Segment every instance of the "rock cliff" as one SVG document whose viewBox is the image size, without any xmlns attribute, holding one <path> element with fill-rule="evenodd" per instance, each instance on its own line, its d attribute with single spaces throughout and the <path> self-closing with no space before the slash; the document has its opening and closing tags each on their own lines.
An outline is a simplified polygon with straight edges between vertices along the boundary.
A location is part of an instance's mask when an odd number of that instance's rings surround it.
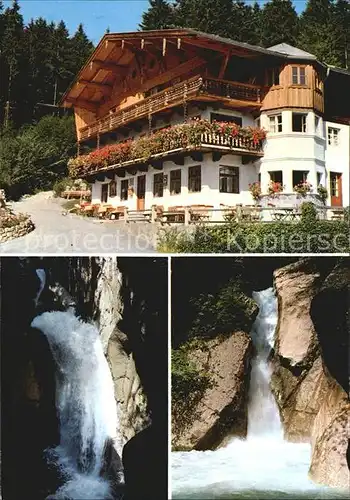
<svg viewBox="0 0 350 500">
<path fill-rule="evenodd" d="M 173 426 L 174 432 L 173 446 L 179 449 L 194 449 L 199 450 L 214 449 L 221 444 L 228 434 L 245 436 L 247 431 L 247 396 L 250 361 L 252 349 L 251 339 L 247 333 L 238 331 L 224 339 L 218 338 L 205 342 L 205 347 L 194 349 L 189 353 L 189 358 L 196 366 L 199 371 L 210 374 L 210 385 L 204 392 L 201 399 L 195 409 L 196 418 L 184 428 L 177 429 L 176 425 Z"/>
<path fill-rule="evenodd" d="M 349 427 L 350 409 L 347 391 L 348 384 L 349 308 L 349 293 L 350 275 L 349 262 L 345 260 L 323 259 L 315 260 L 305 259 L 275 271 L 274 276 L 279 303 L 279 320 L 271 386 L 279 406 L 286 438 L 291 441 L 310 441 L 312 445 L 312 461 L 310 469 L 310 477 L 316 481 L 330 486 L 348 488 L 350 479 L 346 456 L 350 432 Z"/>
</svg>

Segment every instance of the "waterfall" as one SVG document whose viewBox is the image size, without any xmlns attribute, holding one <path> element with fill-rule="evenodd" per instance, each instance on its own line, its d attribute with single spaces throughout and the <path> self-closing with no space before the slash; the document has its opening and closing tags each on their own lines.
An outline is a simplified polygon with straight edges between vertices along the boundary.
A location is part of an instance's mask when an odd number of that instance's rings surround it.
<svg viewBox="0 0 350 500">
<path fill-rule="evenodd" d="M 105 447 L 108 441 L 112 439 L 120 456 L 122 446 L 117 437 L 118 419 L 113 382 L 107 361 L 104 355 L 98 331 L 93 325 L 82 321 L 75 315 L 75 310 L 71 308 L 64 312 L 56 311 L 43 313 L 33 319 L 31 326 L 40 330 L 47 337 L 56 367 L 56 407 L 60 425 L 60 444 L 48 454 L 58 466 L 66 481 L 50 499 L 95 500 L 112 499 L 109 482 L 100 477 L 101 470 L 103 466 Z"/>
<path fill-rule="evenodd" d="M 258 437 L 268 436 L 274 439 L 283 439 L 283 430 L 276 401 L 270 389 L 271 369 L 268 362 L 268 359 L 271 349 L 274 345 L 274 339 L 278 318 L 278 311 L 277 300 L 272 288 L 259 292 L 253 292 L 253 298 L 259 307 L 259 312 L 253 325 L 251 332 L 252 340 L 256 350 L 256 355 L 252 361 L 249 394 L 248 417 L 248 431 L 247 436 L 249 440 Z"/>
<path fill-rule="evenodd" d="M 311 455 L 311 447 L 309 443 L 291 443 L 283 440 L 283 430 L 277 405 L 269 386 L 271 374 L 268 358 L 274 343 L 275 331 L 278 319 L 277 301 L 272 288 L 253 293 L 253 297 L 259 306 L 259 313 L 252 327 L 251 334 L 256 353 L 251 365 L 251 372 L 248 407 L 248 430 L 246 439 L 232 438 L 228 444 L 214 451 L 172 452 L 172 499 L 184 499 L 228 498 L 273 499 L 286 498 L 300 499 L 335 498 L 348 498 L 344 493 L 314 484 L 308 477 L 308 472 Z"/>
</svg>

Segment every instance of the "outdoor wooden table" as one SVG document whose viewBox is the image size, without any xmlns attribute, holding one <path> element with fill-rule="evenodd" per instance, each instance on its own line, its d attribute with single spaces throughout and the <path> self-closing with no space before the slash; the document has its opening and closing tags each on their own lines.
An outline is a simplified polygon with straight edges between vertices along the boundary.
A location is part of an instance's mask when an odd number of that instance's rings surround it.
<svg viewBox="0 0 350 500">
<path fill-rule="evenodd" d="M 191 222 L 201 222 L 208 221 L 210 216 L 209 215 L 208 213 L 195 212 L 191 212 Z"/>
<path fill-rule="evenodd" d="M 170 210 L 162 212 L 161 217 L 163 222 L 168 222 L 166 223 L 175 222 L 184 222 L 184 211 L 181 212 L 173 210 Z"/>
</svg>

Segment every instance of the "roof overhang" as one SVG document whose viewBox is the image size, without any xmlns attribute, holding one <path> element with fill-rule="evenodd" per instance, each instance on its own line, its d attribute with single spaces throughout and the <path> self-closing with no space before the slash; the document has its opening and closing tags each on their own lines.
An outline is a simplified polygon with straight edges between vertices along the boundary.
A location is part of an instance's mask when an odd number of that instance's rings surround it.
<svg viewBox="0 0 350 500">
<path fill-rule="evenodd" d="M 145 50 L 152 50 L 161 57 L 165 55 L 167 49 L 167 45 L 175 49 L 192 51 L 213 52 L 246 58 L 259 58 L 263 57 L 285 59 L 285 55 L 257 46 L 235 41 L 225 38 L 200 32 L 190 29 L 170 29 L 124 33 L 113 33 L 105 34 L 88 60 L 61 99 L 59 105 L 67 107 L 80 106 L 91 111 L 96 110 L 100 99 L 104 96 L 108 96 L 111 92 L 113 76 L 122 78 L 130 63 L 124 55 L 129 52 L 131 61 L 135 53 Z M 96 89 L 97 99 L 88 100 L 79 98 L 86 88 Z"/>
</svg>

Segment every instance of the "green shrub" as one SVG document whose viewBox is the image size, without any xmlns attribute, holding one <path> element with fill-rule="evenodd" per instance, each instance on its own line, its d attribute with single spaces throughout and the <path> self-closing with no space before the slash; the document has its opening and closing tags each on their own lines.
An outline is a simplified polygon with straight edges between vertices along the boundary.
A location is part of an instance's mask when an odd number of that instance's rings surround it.
<svg viewBox="0 0 350 500">
<path fill-rule="evenodd" d="M 208 227 L 198 226 L 193 233 L 181 233 L 174 239 L 171 251 L 175 253 L 346 253 L 350 251 L 349 233 L 349 225 L 347 221 L 334 221 L 318 220 L 313 218 L 313 209 L 307 206 L 300 222 L 242 223 L 232 223 Z M 163 234 L 158 237 L 158 244 L 162 244 Z"/>
<path fill-rule="evenodd" d="M 317 210 L 313 202 L 303 202 L 301 205 L 301 221 L 305 223 L 312 223 L 316 222 L 317 218 Z"/>
<path fill-rule="evenodd" d="M 195 311 L 195 318 L 189 333 L 190 337 L 212 338 L 219 334 L 230 334 L 237 329 L 250 330 L 255 317 L 256 305 L 254 301 L 242 292 L 240 283 L 236 278 L 231 280 L 215 294 L 202 294 L 198 297 L 192 299 L 191 301 Z"/>
<path fill-rule="evenodd" d="M 199 402 L 202 398 L 205 390 L 211 386 L 210 378 L 208 374 L 199 370 L 195 363 L 191 362 L 189 358 L 189 353 L 194 346 L 190 344 L 185 344 L 178 349 L 172 351 L 172 409 L 173 431 L 175 434 L 189 425 L 195 420 L 196 416 L 195 409 Z"/>
<path fill-rule="evenodd" d="M 72 181 L 70 178 L 66 177 L 63 178 L 58 180 L 54 183 L 53 187 L 54 195 L 59 198 L 66 189 L 72 182 Z"/>
</svg>

